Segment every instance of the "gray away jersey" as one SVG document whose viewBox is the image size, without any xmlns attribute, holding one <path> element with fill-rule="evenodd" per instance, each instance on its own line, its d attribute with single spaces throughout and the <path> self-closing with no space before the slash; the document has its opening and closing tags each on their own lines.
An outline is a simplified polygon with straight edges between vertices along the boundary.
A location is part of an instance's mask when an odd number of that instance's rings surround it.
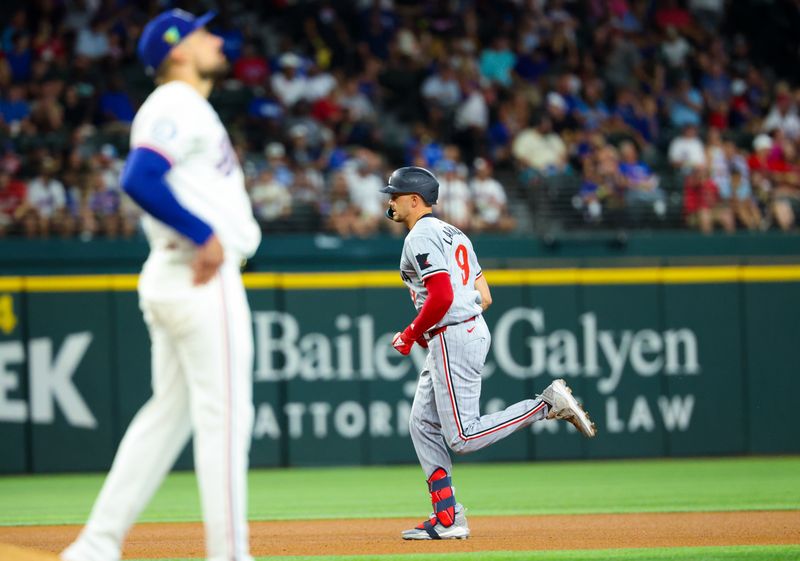
<svg viewBox="0 0 800 561">
<path fill-rule="evenodd" d="M 454 296 L 453 302 L 444 316 L 433 328 L 463 322 L 481 313 L 480 295 L 475 286 L 475 280 L 481 276 L 481 269 L 471 243 L 467 236 L 457 228 L 428 214 L 416 222 L 405 239 L 400 265 L 401 277 L 410 290 L 412 299 L 417 310 L 421 309 L 428 295 L 424 282 L 429 276 L 445 272 L 449 273 Z"/>
</svg>

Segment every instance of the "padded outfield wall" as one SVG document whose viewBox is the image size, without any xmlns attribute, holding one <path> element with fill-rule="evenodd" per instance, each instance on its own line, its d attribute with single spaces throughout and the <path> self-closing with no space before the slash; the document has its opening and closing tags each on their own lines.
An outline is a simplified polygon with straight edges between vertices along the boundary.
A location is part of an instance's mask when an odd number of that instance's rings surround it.
<svg viewBox="0 0 800 561">
<path fill-rule="evenodd" d="M 584 401 L 600 429 L 597 439 L 581 439 L 567 423 L 542 422 L 462 461 L 681 456 L 800 452 L 800 434 L 794 421 L 800 386 L 800 265 L 737 265 L 702 267 L 577 268 L 485 271 L 496 302 L 486 315 L 493 336 L 481 399 L 482 411 L 492 411 L 542 390 L 553 377 L 564 377 Z M 407 291 L 395 272 L 372 271 L 340 273 L 253 273 L 245 276 L 253 315 L 256 349 L 254 392 L 256 419 L 251 459 L 253 466 L 356 464 L 379 464 L 416 461 L 406 427 L 417 373 L 425 357 L 421 348 L 404 358 L 391 349 L 390 338 L 413 318 Z M 0 473 L 106 470 L 127 424 L 150 393 L 149 342 L 137 304 L 135 275 L 0 277 Z M 189 452 L 184 452 L 178 467 L 191 466 Z"/>
</svg>

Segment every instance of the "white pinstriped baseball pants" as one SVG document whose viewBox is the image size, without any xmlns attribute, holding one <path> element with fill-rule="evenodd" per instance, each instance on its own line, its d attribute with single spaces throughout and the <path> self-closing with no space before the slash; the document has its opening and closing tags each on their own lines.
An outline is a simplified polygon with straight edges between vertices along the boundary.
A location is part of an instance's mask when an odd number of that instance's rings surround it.
<svg viewBox="0 0 800 561">
<path fill-rule="evenodd" d="M 428 343 L 428 355 L 425 367 L 420 374 L 410 416 L 410 433 L 418 458 L 427 478 L 440 466 L 451 474 L 452 463 L 447 448 L 461 454 L 477 451 L 546 416 L 549 406 L 539 399 L 530 399 L 518 402 L 501 411 L 487 415 L 480 416 L 481 373 L 490 346 L 491 334 L 482 315 L 473 320 L 447 327 L 445 331 L 433 337 Z"/>
<path fill-rule="evenodd" d="M 151 338 L 153 395 L 134 417 L 126 432 L 88 522 L 77 541 L 61 555 L 67 561 L 116 561 L 120 559 L 121 545 L 128 531 L 157 489 L 191 436 L 194 435 L 194 457 L 205 527 L 207 557 L 209 561 L 250 561 L 247 519 L 247 470 L 253 418 L 252 391 L 253 342 L 250 312 L 238 268 L 226 263 L 212 280 L 204 286 L 189 288 L 185 298 L 156 301 L 142 299 L 141 305 Z"/>
</svg>

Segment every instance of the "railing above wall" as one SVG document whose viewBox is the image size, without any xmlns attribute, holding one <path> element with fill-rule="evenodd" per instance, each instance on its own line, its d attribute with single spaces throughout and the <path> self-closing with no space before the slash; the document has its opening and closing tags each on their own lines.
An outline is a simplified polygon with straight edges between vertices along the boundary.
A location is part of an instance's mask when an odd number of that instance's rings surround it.
<svg viewBox="0 0 800 561">
<path fill-rule="evenodd" d="M 647 265 L 687 264 L 744 264 L 764 258 L 771 262 L 800 261 L 800 235 L 773 232 L 704 236 L 690 232 L 599 232 L 561 235 L 556 237 L 474 236 L 473 241 L 483 267 L 500 268 L 609 265 L 628 262 Z M 149 250 L 144 239 L 124 240 L 36 240 L 0 239 L 0 275 L 108 273 L 137 273 Z M 398 264 L 402 239 L 386 236 L 367 239 L 343 239 L 326 235 L 266 235 L 257 254 L 248 265 L 249 271 L 288 271 L 394 269 Z"/>
</svg>

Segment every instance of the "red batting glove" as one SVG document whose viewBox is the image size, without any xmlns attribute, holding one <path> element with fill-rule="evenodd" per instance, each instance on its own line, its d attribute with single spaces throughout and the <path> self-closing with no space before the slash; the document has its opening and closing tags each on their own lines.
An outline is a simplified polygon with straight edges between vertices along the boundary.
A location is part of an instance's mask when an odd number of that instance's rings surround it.
<svg viewBox="0 0 800 561">
<path fill-rule="evenodd" d="M 416 341 L 417 344 L 426 349 L 428 348 L 428 343 L 425 339 L 424 336 L 420 336 Z"/>
<path fill-rule="evenodd" d="M 393 338 L 392 345 L 397 351 L 403 355 L 407 355 L 409 354 L 414 343 L 414 339 L 409 335 L 410 328 L 406 328 L 402 333 L 398 332 Z"/>
</svg>

